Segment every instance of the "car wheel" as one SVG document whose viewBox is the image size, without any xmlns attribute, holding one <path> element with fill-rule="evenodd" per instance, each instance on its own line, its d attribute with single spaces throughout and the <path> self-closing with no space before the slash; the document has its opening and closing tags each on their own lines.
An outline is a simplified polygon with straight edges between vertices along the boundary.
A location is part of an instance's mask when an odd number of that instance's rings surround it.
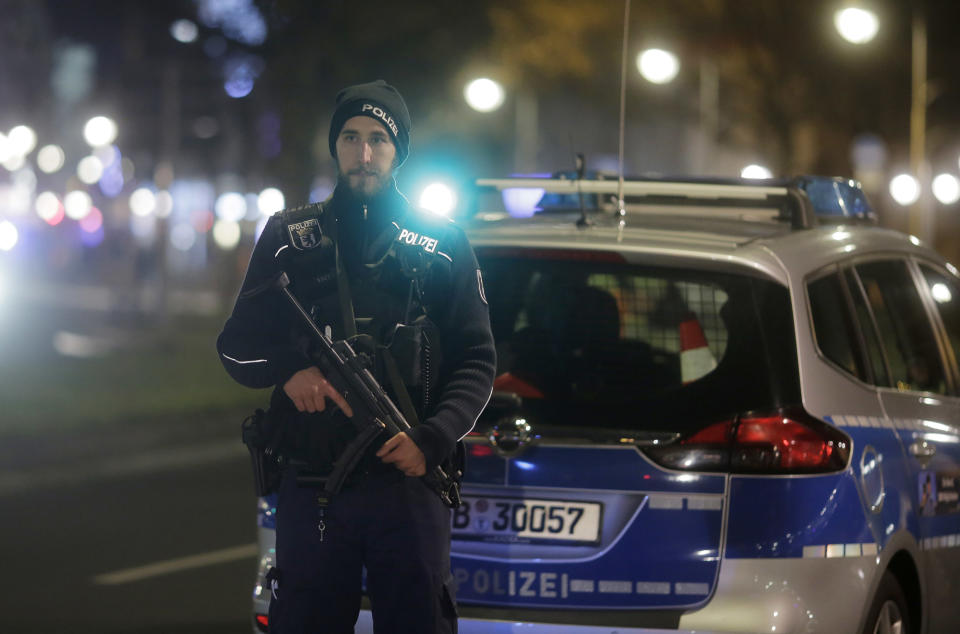
<svg viewBox="0 0 960 634">
<path fill-rule="evenodd" d="M 910 634 L 909 608 L 902 589 L 895 576 L 888 571 L 884 573 L 870 609 L 863 634 Z"/>
</svg>

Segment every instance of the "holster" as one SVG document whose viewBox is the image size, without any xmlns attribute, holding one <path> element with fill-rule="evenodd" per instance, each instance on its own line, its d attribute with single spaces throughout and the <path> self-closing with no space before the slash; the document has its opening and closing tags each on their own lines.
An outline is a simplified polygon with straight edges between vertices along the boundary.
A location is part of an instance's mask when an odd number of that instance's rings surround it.
<svg viewBox="0 0 960 634">
<path fill-rule="evenodd" d="M 280 434 L 279 425 L 274 421 L 261 409 L 257 409 L 253 414 L 245 419 L 242 424 L 242 439 L 250 454 L 253 473 L 255 494 L 260 497 L 266 496 L 278 489 L 282 470 L 281 459 L 277 452 Z"/>
</svg>

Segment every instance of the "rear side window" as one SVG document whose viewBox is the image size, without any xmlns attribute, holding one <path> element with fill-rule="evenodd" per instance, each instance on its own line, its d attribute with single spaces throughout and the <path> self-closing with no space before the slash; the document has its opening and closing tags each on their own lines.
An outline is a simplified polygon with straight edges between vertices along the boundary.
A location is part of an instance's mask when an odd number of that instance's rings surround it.
<svg viewBox="0 0 960 634">
<path fill-rule="evenodd" d="M 921 265 L 920 267 L 944 326 L 956 359 L 960 362 L 960 286 L 955 278 L 949 277 L 925 265 Z"/>
<path fill-rule="evenodd" d="M 844 276 L 853 304 L 855 313 L 864 341 L 873 375 L 873 383 L 878 386 L 890 387 L 890 383 L 883 351 L 877 332 L 874 321 L 862 292 L 859 281 L 852 269 L 845 269 Z"/>
<path fill-rule="evenodd" d="M 810 282 L 807 287 L 817 345 L 823 355 L 848 373 L 864 381 L 868 380 L 858 346 L 856 344 L 858 335 L 851 317 L 839 274 L 831 274 Z"/>
<path fill-rule="evenodd" d="M 900 390 L 946 392 L 946 380 L 936 340 L 916 286 L 904 262 L 891 260 L 858 264 L 854 267 L 861 280 L 868 303 L 874 315 L 891 373 L 890 379 Z"/>
<path fill-rule="evenodd" d="M 525 407 L 540 407 L 552 424 L 591 425 L 615 427 L 650 426 L 677 428 L 685 419 L 701 421 L 735 413 L 793 403 L 799 399 L 795 342 L 789 294 L 784 286 L 750 276 L 668 267 L 635 266 L 608 258 L 564 257 L 561 253 L 489 248 L 477 249 L 484 275 L 498 357 L 496 389 L 515 392 L 524 398 Z"/>
</svg>

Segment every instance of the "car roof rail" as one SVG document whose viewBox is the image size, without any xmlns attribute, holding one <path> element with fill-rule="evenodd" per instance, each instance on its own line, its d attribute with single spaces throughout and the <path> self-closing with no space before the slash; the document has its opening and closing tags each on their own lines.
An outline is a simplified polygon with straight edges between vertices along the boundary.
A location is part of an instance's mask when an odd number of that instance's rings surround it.
<svg viewBox="0 0 960 634">
<path fill-rule="evenodd" d="M 623 182 L 624 211 L 628 214 L 648 214 L 726 218 L 741 220 L 787 222 L 792 229 L 806 229 L 817 226 L 821 220 L 828 222 L 876 222 L 876 217 L 858 183 L 847 179 L 821 176 L 800 176 L 790 179 L 768 179 L 760 180 L 720 178 L 631 178 Z M 482 178 L 475 181 L 478 187 L 524 194 L 520 197 L 530 209 L 524 215 L 583 209 L 616 212 L 620 185 L 615 178 L 604 178 L 604 174 L 595 174 L 581 180 L 574 175 L 560 174 L 550 177 Z M 505 193 L 504 202 L 510 212 Z"/>
<path fill-rule="evenodd" d="M 624 180 L 622 188 L 625 212 L 629 214 L 645 214 L 721 217 L 743 220 L 789 222 L 792 229 L 804 229 L 816 226 L 818 213 L 801 182 L 780 180 L 752 181 L 745 179 L 635 179 Z M 475 180 L 477 187 L 512 192 L 525 191 L 533 194 L 525 196 L 526 202 L 533 200 L 538 212 L 564 211 L 568 212 L 582 208 L 600 211 L 618 211 L 617 198 L 621 186 L 616 179 L 593 178 L 579 179 L 561 176 L 548 178 L 537 177 L 485 178 Z M 533 215 L 532 205 L 530 212 L 521 215 Z"/>
</svg>

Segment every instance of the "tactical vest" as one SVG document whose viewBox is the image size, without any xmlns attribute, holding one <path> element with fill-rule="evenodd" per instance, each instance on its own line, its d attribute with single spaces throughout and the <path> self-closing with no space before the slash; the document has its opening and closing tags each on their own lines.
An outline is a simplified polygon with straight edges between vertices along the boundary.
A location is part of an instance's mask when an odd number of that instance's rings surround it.
<svg viewBox="0 0 960 634">
<path fill-rule="evenodd" d="M 417 217 L 412 211 L 394 222 L 370 241 L 366 254 L 342 254 L 334 214 L 319 203 L 279 212 L 277 226 L 282 246 L 277 255 L 281 269 L 291 278 L 291 289 L 321 328 L 330 328 L 333 339 L 347 339 L 358 353 L 366 355 L 369 369 L 390 395 L 412 425 L 429 415 L 438 393 L 442 353 L 438 320 L 443 319 L 452 287 L 452 257 L 444 249 L 451 235 L 449 222 Z M 340 412 L 315 414 L 296 412 L 280 389 L 275 391 L 270 410 L 284 410 L 285 426 L 284 452 L 308 464 L 311 472 L 328 473 L 339 451 L 352 437 L 352 428 Z M 298 329 L 291 334 L 296 345 L 310 355 L 311 340 Z M 378 468 L 379 460 L 368 460 L 368 467 Z M 361 262 L 348 271 L 345 261 Z"/>
</svg>

